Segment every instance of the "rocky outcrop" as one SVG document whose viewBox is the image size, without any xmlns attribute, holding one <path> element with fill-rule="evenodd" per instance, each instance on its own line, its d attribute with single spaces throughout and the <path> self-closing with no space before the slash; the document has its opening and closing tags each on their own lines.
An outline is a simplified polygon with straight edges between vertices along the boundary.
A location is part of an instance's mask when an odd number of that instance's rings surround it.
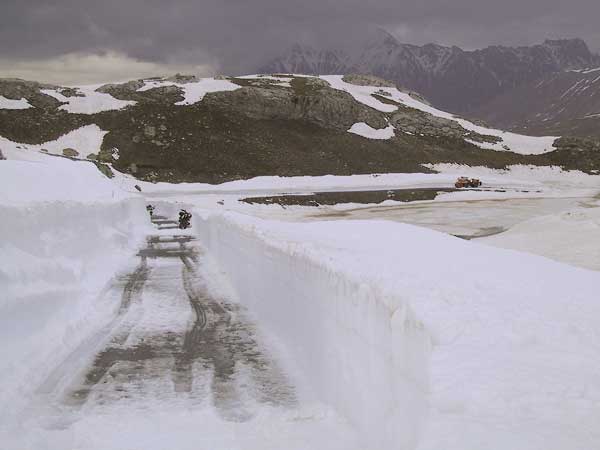
<svg viewBox="0 0 600 450">
<path fill-rule="evenodd" d="M 386 126 L 385 115 L 354 100 L 350 94 L 330 88 L 327 82 L 316 78 L 295 78 L 291 83 L 292 89 L 284 88 L 277 86 L 252 87 L 248 86 L 232 92 L 220 92 L 208 94 L 202 102 L 216 109 L 225 109 L 253 119 L 280 119 L 305 120 L 323 127 L 345 131 L 357 122 L 364 122 L 375 128 L 382 128 Z"/>
<path fill-rule="evenodd" d="M 10 99 L 18 100 L 25 97 L 33 107 L 45 109 L 57 109 L 62 103 L 56 99 L 40 92 L 43 89 L 61 90 L 59 86 L 17 79 L 0 79 L 0 95 Z M 73 89 L 65 89 L 65 96 L 74 95 L 75 93 Z"/>
<path fill-rule="evenodd" d="M 145 84 L 143 80 L 137 80 L 121 84 L 108 84 L 97 89 L 98 92 L 107 93 L 120 100 L 133 101 L 144 103 L 171 104 L 184 100 L 183 91 L 179 86 L 165 86 L 159 87 L 138 93 L 138 89 L 142 88 Z"/>
<path fill-rule="evenodd" d="M 343 81 L 347 83 L 362 86 L 390 87 L 397 87 L 393 82 L 377 77 L 373 75 L 359 74 L 348 74 L 343 76 Z"/>
<path fill-rule="evenodd" d="M 563 137 L 555 140 L 555 146 L 558 149 L 562 149 L 572 151 L 579 151 L 583 152 L 587 151 L 592 152 L 598 152 L 600 155 L 600 141 L 596 139 L 587 138 L 567 137 Z"/>
</svg>

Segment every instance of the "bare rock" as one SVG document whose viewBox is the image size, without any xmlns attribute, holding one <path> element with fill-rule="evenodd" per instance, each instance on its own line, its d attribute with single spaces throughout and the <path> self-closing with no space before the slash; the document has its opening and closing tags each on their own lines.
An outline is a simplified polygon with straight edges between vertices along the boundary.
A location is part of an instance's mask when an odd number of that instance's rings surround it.
<svg viewBox="0 0 600 450">
<path fill-rule="evenodd" d="M 355 74 L 349 74 L 343 76 L 343 81 L 350 84 L 361 86 L 391 87 L 394 88 L 396 87 L 395 83 L 386 80 L 373 75 Z"/>
<path fill-rule="evenodd" d="M 66 148 L 62 150 L 63 157 L 64 156 L 71 158 L 75 158 L 79 157 L 79 152 L 72 148 Z"/>
</svg>

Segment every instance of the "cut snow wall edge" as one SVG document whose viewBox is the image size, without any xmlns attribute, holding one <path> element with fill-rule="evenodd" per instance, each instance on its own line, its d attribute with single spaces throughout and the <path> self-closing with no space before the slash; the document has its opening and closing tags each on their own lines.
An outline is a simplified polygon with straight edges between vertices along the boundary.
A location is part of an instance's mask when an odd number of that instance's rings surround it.
<svg viewBox="0 0 600 450">
<path fill-rule="evenodd" d="M 234 214 L 213 214 L 202 216 L 195 223 L 195 230 L 205 244 L 210 255 L 226 274 L 241 302 L 254 312 L 262 323 L 282 340 L 321 400 L 331 405 L 354 425 L 370 447 L 406 449 L 415 447 L 427 417 L 428 366 L 431 344 L 430 336 L 406 302 L 399 297 L 390 301 L 377 286 L 369 285 L 289 245 L 276 245 L 255 228 L 236 222 Z M 391 304 L 400 305 L 395 311 L 390 309 Z"/>
<path fill-rule="evenodd" d="M 111 320 L 118 309 L 119 303 L 100 299 L 103 288 L 122 266 L 132 261 L 132 257 L 150 229 L 143 199 L 132 198 L 119 201 L 87 203 L 75 202 L 49 202 L 31 203 L 26 206 L 0 205 L 0 215 L 4 218 L 0 224 L 0 327 L 4 333 L 0 351 L 7 356 L 0 363 L 0 371 L 4 374 L 3 385 L 0 389 L 0 403 L 12 405 L 2 420 L 15 419 L 34 397 L 34 392 L 47 378 L 60 361 L 64 361 L 84 340 Z"/>
</svg>

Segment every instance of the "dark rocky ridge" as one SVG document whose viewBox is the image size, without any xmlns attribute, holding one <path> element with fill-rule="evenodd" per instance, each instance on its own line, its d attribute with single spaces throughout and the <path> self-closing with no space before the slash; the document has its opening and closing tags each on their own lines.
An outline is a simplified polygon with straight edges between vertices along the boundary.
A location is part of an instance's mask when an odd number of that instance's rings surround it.
<svg viewBox="0 0 600 450">
<path fill-rule="evenodd" d="M 480 149 L 463 139 L 485 141 L 493 138 L 467 132 L 455 122 L 405 107 L 393 113 L 383 113 L 357 102 L 347 93 L 332 89 L 321 79 L 293 78 L 290 87 L 279 86 L 268 80 L 229 79 L 242 87 L 234 91 L 209 93 L 198 103 L 186 106 L 175 105 L 182 97 L 181 87 L 171 86 L 137 92 L 142 82 L 103 86 L 101 90 L 124 100 L 137 100 L 137 104 L 118 111 L 108 111 L 90 115 L 72 114 L 58 110 L 60 102 L 40 101 L 37 107 L 23 110 L 0 110 L 0 135 L 17 142 L 37 144 L 56 139 L 63 134 L 85 125 L 94 124 L 107 131 L 97 162 L 112 162 L 115 168 L 144 180 L 177 182 L 192 181 L 215 183 L 264 175 L 282 176 L 426 171 L 421 164 L 446 162 L 502 168 L 510 164 L 556 164 L 589 171 L 600 169 L 600 154 L 595 147 L 581 147 L 568 141 L 563 148 L 545 155 L 529 156 Z M 362 121 L 376 128 L 386 127 L 388 121 L 405 129 L 415 129 L 412 135 L 399 132 L 390 140 L 371 140 L 346 132 L 352 124 Z M 31 102 L 38 97 L 49 97 L 39 93 L 39 85 L 17 80 L 0 80 L 0 93 L 17 92 Z M 119 159 L 113 161 L 112 148 L 119 148 Z M 74 156 L 76 148 L 67 151 Z"/>
<path fill-rule="evenodd" d="M 600 138 L 600 69 L 596 70 L 557 72 L 507 92 L 472 113 L 499 127 L 526 133 Z"/>
</svg>

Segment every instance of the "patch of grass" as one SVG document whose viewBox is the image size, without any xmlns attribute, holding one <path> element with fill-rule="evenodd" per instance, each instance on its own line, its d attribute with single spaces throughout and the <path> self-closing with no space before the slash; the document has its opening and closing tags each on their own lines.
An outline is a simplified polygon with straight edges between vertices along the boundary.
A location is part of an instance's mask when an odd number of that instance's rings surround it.
<svg viewBox="0 0 600 450">
<path fill-rule="evenodd" d="M 321 84 L 321 80 L 317 78 L 301 77 L 294 77 L 290 83 L 295 95 L 299 97 L 304 96 L 311 96 L 318 95 L 319 91 L 325 86 Z"/>
<path fill-rule="evenodd" d="M 108 178 L 111 179 L 115 176 L 113 172 L 109 166 L 105 164 L 95 161 L 93 161 L 93 162 L 100 172 Z"/>
<path fill-rule="evenodd" d="M 405 105 L 401 103 L 387 97 L 375 93 L 370 95 L 372 96 L 372 97 L 381 102 L 385 104 L 396 106 L 400 107 Z"/>
</svg>

